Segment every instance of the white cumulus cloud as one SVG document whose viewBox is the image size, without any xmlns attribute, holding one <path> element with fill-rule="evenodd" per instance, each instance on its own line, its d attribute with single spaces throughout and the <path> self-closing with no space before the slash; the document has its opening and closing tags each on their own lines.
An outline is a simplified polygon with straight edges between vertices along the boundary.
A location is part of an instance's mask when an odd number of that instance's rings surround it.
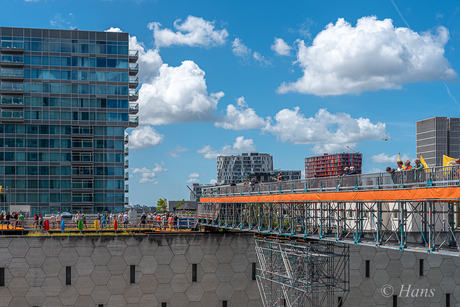
<svg viewBox="0 0 460 307">
<path fill-rule="evenodd" d="M 449 32 L 445 27 L 439 26 L 435 35 L 428 32 L 418 33 L 404 27 L 395 28 L 391 19 L 378 20 L 372 16 L 359 19 L 355 27 L 340 17 L 335 24 L 331 23 L 313 39 L 311 46 L 306 46 L 303 40 L 298 44 L 297 63 L 302 67 L 304 75 L 295 82 L 283 83 L 278 89 L 278 93 L 296 92 L 321 96 L 355 93 L 385 89 L 402 89 L 402 84 L 420 82 L 441 79 L 452 79 L 457 75 L 444 55 L 444 47 L 449 39 Z"/>
<path fill-rule="evenodd" d="M 207 145 L 196 152 L 203 154 L 204 158 L 209 159 L 215 159 L 221 155 L 233 155 L 240 154 L 246 152 L 246 153 L 253 152 L 256 150 L 254 143 L 252 139 L 245 139 L 244 136 L 240 136 L 235 139 L 234 145 L 228 145 L 223 146 L 220 150 L 212 150 L 211 146 Z"/>
<path fill-rule="evenodd" d="M 191 173 L 188 177 L 189 179 L 185 182 L 190 183 L 195 183 L 200 182 L 199 178 L 198 180 L 199 174 L 195 172 L 193 173 Z"/>
<path fill-rule="evenodd" d="M 148 183 L 159 184 L 156 180 L 157 176 L 162 173 L 167 171 L 167 169 L 163 167 L 163 161 L 161 165 L 156 163 L 155 162 L 155 166 L 153 169 L 149 169 L 145 167 L 141 168 L 132 168 L 132 173 L 135 174 L 140 174 L 141 176 L 139 183 Z"/>
<path fill-rule="evenodd" d="M 179 152 L 180 153 L 181 153 L 189 151 L 190 150 L 184 147 L 179 146 L 181 145 L 177 145 L 175 149 L 169 152 L 168 155 L 170 155 L 172 157 L 176 158 L 180 158 Z"/>
<path fill-rule="evenodd" d="M 376 140 L 386 136 L 386 127 L 384 123 L 372 124 L 368 118 L 360 118 L 356 119 L 345 113 L 330 114 L 326 109 L 321 109 L 316 113 L 314 117 L 306 118 L 303 114 L 299 112 L 299 107 L 295 107 L 293 110 L 285 109 L 278 112 L 274 118 L 276 123 L 272 125 L 272 120 L 268 118 L 267 123 L 263 130 L 274 134 L 279 141 L 295 144 L 314 144 L 312 151 L 317 154 L 328 152 L 333 152 L 345 150 L 347 146 L 353 147 L 359 142 L 367 140 Z"/>
<path fill-rule="evenodd" d="M 136 36 L 131 36 L 129 39 L 129 46 L 130 50 L 138 50 L 139 52 L 138 65 L 139 63 L 139 71 L 138 75 L 141 83 L 148 82 L 152 82 L 154 78 L 159 75 L 159 70 L 163 63 L 162 59 L 159 53 L 158 49 L 152 49 L 146 48 L 144 44 L 138 41 Z"/>
<path fill-rule="evenodd" d="M 263 66 L 267 66 L 271 65 L 271 61 L 269 60 L 268 60 L 258 52 L 254 52 L 253 55 L 254 59 L 261 65 Z"/>
<path fill-rule="evenodd" d="M 256 129 L 261 128 L 266 124 L 263 118 L 259 117 L 253 109 L 248 107 L 247 103 L 245 101 L 244 97 L 237 98 L 237 105 L 229 104 L 227 107 L 227 113 L 224 118 L 223 121 L 214 123 L 216 127 L 221 127 L 225 129 L 237 130 L 250 129 Z"/>
<path fill-rule="evenodd" d="M 111 27 L 108 29 L 104 31 L 107 32 L 122 32 L 122 31 L 120 28 L 116 27 Z"/>
<path fill-rule="evenodd" d="M 237 38 L 236 37 L 232 43 L 232 50 L 235 55 L 239 57 L 246 58 L 251 55 L 251 49 L 250 49 L 243 43 L 241 39 Z"/>
<path fill-rule="evenodd" d="M 290 54 L 291 47 L 282 39 L 280 38 L 275 38 L 274 41 L 273 45 L 271 46 L 271 50 L 272 50 L 277 54 L 283 56 L 289 56 Z"/>
<path fill-rule="evenodd" d="M 129 139 L 129 147 L 132 149 L 139 149 L 153 147 L 159 145 L 163 140 L 164 135 L 158 133 L 153 127 L 149 126 L 140 126 L 131 132 Z"/>
<path fill-rule="evenodd" d="M 379 153 L 381 154 L 371 156 L 371 161 L 374 163 L 378 163 L 389 164 L 392 168 L 395 167 L 396 163 L 399 159 L 399 154 L 397 154 L 390 156 L 384 153 Z M 400 156 L 402 161 L 411 160 L 409 153 L 404 153 Z"/>
<path fill-rule="evenodd" d="M 149 28 L 154 31 L 153 35 L 155 40 L 156 47 L 168 47 L 174 45 L 185 45 L 195 47 L 210 47 L 225 44 L 228 33 L 226 29 L 216 30 L 215 27 L 214 22 L 207 21 L 202 18 L 193 16 L 188 16 L 186 20 L 182 22 L 182 20 L 178 19 L 174 22 L 174 28 L 178 31 L 174 32 L 170 29 L 161 29 L 161 24 L 157 22 L 153 22 L 149 24 Z"/>
<path fill-rule="evenodd" d="M 138 103 L 139 102 L 143 124 L 160 125 L 174 123 L 181 123 L 199 121 L 208 121 L 215 118 L 213 112 L 217 107 L 219 100 L 224 96 L 223 92 L 212 93 L 208 95 L 205 77 L 205 73 L 197 64 L 192 61 L 185 61 L 178 67 L 174 67 L 164 64 L 160 67 L 158 76 L 153 79 L 150 83 L 145 83 L 141 86 Z"/>
</svg>

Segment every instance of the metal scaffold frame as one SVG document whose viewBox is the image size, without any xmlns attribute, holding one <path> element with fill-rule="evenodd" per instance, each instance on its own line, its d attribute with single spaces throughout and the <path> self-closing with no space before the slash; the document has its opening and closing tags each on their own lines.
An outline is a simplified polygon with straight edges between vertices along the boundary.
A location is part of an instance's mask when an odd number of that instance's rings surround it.
<svg viewBox="0 0 460 307">
<path fill-rule="evenodd" d="M 339 299 L 344 300 L 349 291 L 349 250 L 348 246 L 331 242 L 316 242 L 300 243 L 293 241 L 287 243 L 276 239 L 256 238 L 256 254 L 258 259 L 257 282 L 264 307 L 284 306 L 291 307 L 324 306 L 336 306 Z"/>
<path fill-rule="evenodd" d="M 459 256 L 460 244 L 460 222 L 459 205 L 458 200 L 449 202 L 437 201 L 406 201 L 402 200 L 390 202 L 377 201 L 333 202 L 329 201 L 309 202 L 302 201 L 280 202 L 226 203 L 200 203 L 197 215 L 199 224 L 210 227 L 251 232 L 269 235 L 355 244 L 402 250 L 423 251 L 430 253 L 439 253 Z"/>
</svg>

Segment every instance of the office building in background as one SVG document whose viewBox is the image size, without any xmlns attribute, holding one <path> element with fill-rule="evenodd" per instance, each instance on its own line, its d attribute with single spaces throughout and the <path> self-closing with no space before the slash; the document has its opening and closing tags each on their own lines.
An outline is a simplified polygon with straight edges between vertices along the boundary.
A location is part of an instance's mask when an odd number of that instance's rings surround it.
<svg viewBox="0 0 460 307">
<path fill-rule="evenodd" d="M 362 168 L 362 153 L 345 153 L 329 154 L 325 153 L 324 155 L 305 158 L 305 178 L 311 178 L 316 174 L 317 177 L 321 177 L 340 176 L 344 174 L 345 167 L 349 167 L 353 166 L 357 174 L 361 174 Z"/>
<path fill-rule="evenodd" d="M 419 159 L 421 155 L 429 167 L 438 166 L 443 166 L 443 155 L 455 158 L 460 158 L 460 118 L 435 117 L 422 120 L 416 122 L 416 154 Z"/>
</svg>

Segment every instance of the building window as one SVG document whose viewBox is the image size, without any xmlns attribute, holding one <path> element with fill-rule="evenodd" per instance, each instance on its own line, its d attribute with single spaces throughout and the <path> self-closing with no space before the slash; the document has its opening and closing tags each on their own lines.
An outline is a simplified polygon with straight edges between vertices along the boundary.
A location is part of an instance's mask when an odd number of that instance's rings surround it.
<svg viewBox="0 0 460 307">
<path fill-rule="evenodd" d="M 368 278 L 370 277 L 370 260 L 366 260 L 365 263 L 365 277 Z"/>
<path fill-rule="evenodd" d="M 66 285 L 71 285 L 71 268 L 70 266 L 66 266 Z"/>
<path fill-rule="evenodd" d="M 197 264 L 192 264 L 192 282 L 197 282 Z"/>
<path fill-rule="evenodd" d="M 419 259 L 419 276 L 424 276 L 424 259 Z"/>
<path fill-rule="evenodd" d="M 0 268 L 0 287 L 4 287 L 5 285 L 4 278 L 5 268 Z"/>
<path fill-rule="evenodd" d="M 130 265 L 130 282 L 131 284 L 135 283 L 135 265 Z"/>
<path fill-rule="evenodd" d="M 393 307 L 397 307 L 397 301 L 398 303 L 397 298 L 398 296 L 397 295 L 393 295 Z"/>
<path fill-rule="evenodd" d="M 256 280 L 256 263 L 254 263 L 256 262 L 252 263 L 252 280 Z"/>
<path fill-rule="evenodd" d="M 450 293 L 446 293 L 446 307 L 450 307 L 451 306 L 450 303 Z"/>
<path fill-rule="evenodd" d="M 161 307 L 167 307 L 167 303 L 166 302 L 162 302 L 161 305 Z"/>
<path fill-rule="evenodd" d="M 222 301 L 222 307 L 227 307 L 227 301 Z"/>
</svg>

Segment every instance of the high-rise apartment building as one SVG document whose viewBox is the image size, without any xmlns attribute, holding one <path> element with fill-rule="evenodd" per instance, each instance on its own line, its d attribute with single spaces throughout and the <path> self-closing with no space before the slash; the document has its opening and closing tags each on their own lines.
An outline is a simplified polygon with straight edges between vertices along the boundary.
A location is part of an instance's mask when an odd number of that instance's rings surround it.
<svg viewBox="0 0 460 307">
<path fill-rule="evenodd" d="M 324 154 L 320 156 L 311 157 L 305 158 L 305 178 L 311 178 L 316 174 L 317 177 L 321 177 L 340 176 L 344 174 L 345 167 L 349 167 L 353 166 L 357 174 L 361 174 L 362 168 L 362 153 L 338 153 L 336 154 Z"/>
<path fill-rule="evenodd" d="M 443 154 L 455 158 L 460 158 L 460 118 L 434 117 L 422 120 L 416 122 L 416 153 L 417 157 L 423 156 L 424 159 L 428 166 L 443 166 Z"/>
<path fill-rule="evenodd" d="M 243 153 L 240 157 L 239 155 L 233 156 L 217 156 L 217 184 L 229 184 L 232 180 L 236 183 L 245 181 L 243 177 L 255 172 L 269 172 L 273 170 L 273 157 L 265 153 Z"/>
<path fill-rule="evenodd" d="M 9 205 L 29 206 L 32 214 L 38 212 L 45 213 L 61 211 L 81 211 L 86 212 L 121 211 L 127 202 L 125 198 L 128 161 L 124 159 L 128 154 L 126 128 L 138 126 L 137 86 L 138 58 L 137 51 L 129 51 L 129 33 L 96 32 L 90 31 L 34 29 L 0 27 L 1 47 L 0 52 L 1 76 L 0 85 L 1 104 L 0 143 L 0 184 L 9 191 L 0 195 L 0 209 L 8 210 Z"/>
</svg>

